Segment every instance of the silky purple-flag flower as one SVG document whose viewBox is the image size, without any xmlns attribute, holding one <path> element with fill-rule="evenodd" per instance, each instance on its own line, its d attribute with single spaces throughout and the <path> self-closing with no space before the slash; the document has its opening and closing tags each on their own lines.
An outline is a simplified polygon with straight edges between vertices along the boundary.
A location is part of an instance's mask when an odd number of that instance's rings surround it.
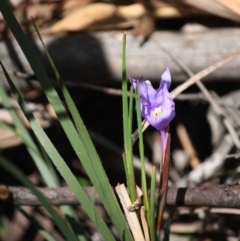
<svg viewBox="0 0 240 241">
<path fill-rule="evenodd" d="M 160 131 L 163 150 L 163 154 L 166 148 L 166 128 L 175 115 L 175 104 L 168 90 L 171 84 L 171 77 L 170 72 L 167 67 L 162 75 L 160 85 L 158 89 L 156 90 L 153 88 L 150 81 L 146 80 L 141 76 L 139 80 L 134 79 L 130 77 L 130 82 L 137 93 L 139 89 L 141 108 L 140 106 L 142 115 L 149 123 L 151 125 Z"/>
</svg>

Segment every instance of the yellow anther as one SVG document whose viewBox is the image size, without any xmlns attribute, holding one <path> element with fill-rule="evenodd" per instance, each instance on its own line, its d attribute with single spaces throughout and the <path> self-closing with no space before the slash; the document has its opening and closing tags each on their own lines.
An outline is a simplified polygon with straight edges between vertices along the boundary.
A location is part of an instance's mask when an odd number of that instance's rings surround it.
<svg viewBox="0 0 240 241">
<path fill-rule="evenodd" d="M 154 109 L 151 113 L 153 116 L 154 117 L 156 118 L 157 117 L 162 113 L 162 108 L 160 107 L 158 107 Z"/>
</svg>

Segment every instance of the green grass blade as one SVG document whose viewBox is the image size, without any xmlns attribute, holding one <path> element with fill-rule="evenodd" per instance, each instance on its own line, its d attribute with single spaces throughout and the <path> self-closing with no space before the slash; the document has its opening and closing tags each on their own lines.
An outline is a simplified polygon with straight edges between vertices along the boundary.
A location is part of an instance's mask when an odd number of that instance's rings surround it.
<svg viewBox="0 0 240 241">
<path fill-rule="evenodd" d="M 10 173 L 19 181 L 33 192 L 41 203 L 46 209 L 49 213 L 53 219 L 55 223 L 64 235 L 68 241 L 78 241 L 75 235 L 67 224 L 59 215 L 54 209 L 48 201 L 42 194 L 28 179 L 18 168 L 9 161 L 3 157 L 1 155 L 0 158 L 0 164 L 4 169 Z"/>
<path fill-rule="evenodd" d="M 55 239 L 54 238 L 51 234 L 44 230 L 39 230 L 39 231 L 46 241 L 58 241 Z"/>
<path fill-rule="evenodd" d="M 133 111 L 133 87 L 131 86 L 130 90 L 129 105 L 128 112 L 129 110 L 128 117 L 128 141 L 127 160 L 127 165 L 129 168 L 129 178 L 128 176 L 129 182 L 129 187 L 131 187 L 133 193 L 130 192 L 130 196 L 131 198 L 131 194 L 133 199 L 132 202 L 136 200 L 136 198 L 135 193 L 136 195 L 135 186 L 136 186 L 135 181 L 135 177 L 133 159 L 133 153 L 132 136 L 131 137 L 132 129 Z M 124 58 L 126 57 L 124 56 L 123 56 Z M 123 96 L 122 98 L 124 98 Z"/>
<path fill-rule="evenodd" d="M 90 200 L 83 188 L 79 183 L 65 162 L 59 154 L 54 146 L 45 133 L 42 128 L 35 119 L 31 112 L 28 110 L 27 106 L 22 97 L 16 88 L 16 87 L 9 77 L 4 67 L 0 61 L 0 63 L 8 82 L 15 97 L 19 102 L 19 104 L 24 113 L 28 118 L 29 122 L 36 137 L 39 141 L 42 146 L 51 159 L 54 164 L 67 183 L 71 188 L 87 213 L 93 222 L 95 218 L 91 216 L 91 212 L 92 208 L 90 204 Z M 97 216 L 97 223 L 95 223 L 96 227 L 99 229 L 103 236 L 107 240 L 115 240 L 113 236 L 97 211 L 96 210 Z"/>
<path fill-rule="evenodd" d="M 147 216 L 148 218 L 149 206 L 148 196 L 147 189 L 146 172 L 145 165 L 144 146 L 143 141 L 142 124 L 141 125 L 142 121 L 140 106 L 140 97 L 139 95 L 140 91 L 137 91 L 136 98 L 136 106 L 137 118 L 139 137 L 139 148 L 141 164 L 141 183 L 143 195 L 144 204 Z M 137 84 L 137 89 L 139 89 L 139 81 Z"/>
<path fill-rule="evenodd" d="M 79 232 L 78 224 L 77 224 L 75 215 L 72 208 L 69 206 L 62 206 L 61 209 L 62 211 L 65 215 L 69 223 L 73 229 L 76 234 L 80 233 Z M 36 26 L 34 21 L 33 20 L 34 27 L 44 48 L 46 54 L 50 62 L 56 76 L 57 80 L 61 81 L 60 76 L 60 75 L 57 70 L 47 50 L 39 32 Z M 84 237 L 79 234 L 78 237 L 79 240 L 82 240 L 83 238 Z M 51 166 L 49 166 L 49 167 L 51 171 Z M 45 152 L 43 149 L 43 153 Z M 47 159 L 47 156 L 46 157 Z"/>
<path fill-rule="evenodd" d="M 57 93 L 53 88 L 50 81 L 39 60 L 32 49 L 11 11 L 6 1 L 7 0 L 0 0 L 0 9 L 12 32 L 19 44 L 29 62 L 47 97 L 49 101 L 52 105 L 68 138 L 72 146 L 83 165 L 98 193 L 110 217 L 116 228 L 119 235 L 122 240 L 132 240 L 131 235 L 112 189 L 110 192 L 110 186 L 100 161 L 90 158 L 97 155 L 94 149 L 89 153 L 85 147 L 89 145 L 84 145 L 85 141 L 88 137 L 87 131 L 82 134 L 80 138 L 63 105 Z M 91 142 L 90 149 L 93 145 Z M 74 189 L 75 194 L 78 192 Z M 84 125 L 82 129 L 86 129 Z M 72 189 L 71 184 L 69 184 Z"/>
<path fill-rule="evenodd" d="M 127 167 L 128 173 L 127 171 L 126 175 L 130 176 L 128 177 L 130 185 L 129 187 L 128 185 L 131 200 L 133 203 L 136 199 L 136 186 L 135 181 L 134 170 L 132 154 L 132 142 L 130 141 L 131 133 L 129 129 L 129 117 L 128 104 L 127 87 L 127 83 L 126 62 L 126 33 L 123 34 L 122 49 L 122 96 L 123 116 L 123 121 L 124 141 L 124 148 L 126 160 Z"/>
<path fill-rule="evenodd" d="M 80 159 L 85 158 L 86 162 L 85 168 L 90 171 L 88 174 L 98 193 L 104 206 L 117 230 L 122 233 L 124 229 L 125 234 L 130 236 L 130 233 L 126 233 L 128 229 L 120 208 L 110 185 L 104 170 L 101 163 L 100 159 L 97 153 L 89 135 L 81 117 L 75 105 L 73 100 L 70 95 L 55 66 L 48 52 L 40 35 L 38 31 L 37 32 L 38 34 L 52 67 L 59 82 L 62 92 L 67 104 L 69 110 L 72 116 L 80 139 L 81 145 L 77 147 L 78 148 L 77 155 L 80 151 L 82 155 L 78 155 Z"/>
<path fill-rule="evenodd" d="M 156 240 L 155 223 L 155 202 L 156 184 L 156 168 L 157 167 L 153 166 L 152 171 L 151 181 L 150 196 L 149 210 L 148 221 L 149 229 L 150 233 L 151 241 L 155 241 Z"/>
<path fill-rule="evenodd" d="M 127 186 L 130 186 L 130 182 L 128 173 L 127 164 L 125 153 L 122 153 L 122 158 L 124 166 L 125 173 L 126 177 Z"/>
</svg>

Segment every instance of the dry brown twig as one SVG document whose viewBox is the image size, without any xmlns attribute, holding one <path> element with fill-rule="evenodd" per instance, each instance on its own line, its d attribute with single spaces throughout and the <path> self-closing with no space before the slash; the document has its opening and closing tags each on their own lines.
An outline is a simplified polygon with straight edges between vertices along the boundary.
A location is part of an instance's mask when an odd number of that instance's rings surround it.
<svg viewBox="0 0 240 241">
<path fill-rule="evenodd" d="M 169 187 L 167 193 L 166 204 L 169 206 L 184 206 L 195 207 L 199 206 L 231 208 L 240 208 L 239 195 L 240 190 L 240 186 L 237 182 L 237 184 L 227 185 L 214 185 L 198 187 L 180 188 L 173 187 Z M 3 189 L 8 189 L 8 198 L 0 198 L 1 206 L 18 206 L 22 205 L 33 206 L 37 206 L 41 205 L 39 201 L 36 196 L 32 193 L 30 189 L 23 187 L 14 187 L 10 186 Z M 79 202 L 72 190 L 68 187 L 59 187 L 57 188 L 38 188 L 44 195 L 48 199 L 51 204 L 56 206 L 63 205 L 79 205 Z M 90 197 L 91 193 L 92 187 L 84 187 L 86 192 Z M 102 204 L 97 194 L 94 199 L 96 204 Z"/>
</svg>

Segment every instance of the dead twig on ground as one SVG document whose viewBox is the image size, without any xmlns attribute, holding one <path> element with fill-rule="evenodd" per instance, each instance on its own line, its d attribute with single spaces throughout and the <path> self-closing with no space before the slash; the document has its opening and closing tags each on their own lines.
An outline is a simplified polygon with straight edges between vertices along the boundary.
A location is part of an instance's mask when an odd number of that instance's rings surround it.
<svg viewBox="0 0 240 241">
<path fill-rule="evenodd" d="M 166 203 L 169 206 L 188 206 L 190 207 L 199 206 L 233 208 L 240 208 L 239 194 L 240 190 L 240 186 L 237 182 L 237 184 L 227 185 L 214 185 L 198 187 L 180 188 L 169 187 L 167 192 Z M 17 206 L 22 205 L 35 206 L 39 206 L 40 204 L 39 200 L 36 197 L 28 188 L 22 187 L 11 187 L 7 187 L 9 193 L 9 197 L 4 199 L 1 198 L 1 206 Z M 39 188 L 39 189 L 49 201 L 53 205 L 59 206 L 60 205 L 79 205 L 77 198 L 69 187 L 60 187 L 56 188 Z M 91 194 L 92 187 L 85 187 L 84 189 L 88 195 L 92 195 Z M 95 204 L 101 204 L 101 202 L 97 194 L 96 194 L 94 198 Z"/>
</svg>

